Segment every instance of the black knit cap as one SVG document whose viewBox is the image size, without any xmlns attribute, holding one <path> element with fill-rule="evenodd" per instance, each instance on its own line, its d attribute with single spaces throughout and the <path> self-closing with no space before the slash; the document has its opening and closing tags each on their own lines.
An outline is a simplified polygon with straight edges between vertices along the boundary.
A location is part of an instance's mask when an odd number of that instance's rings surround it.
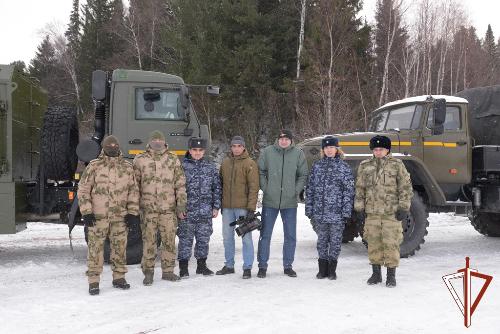
<svg viewBox="0 0 500 334">
<path fill-rule="evenodd" d="M 390 152 L 391 148 L 391 139 L 385 136 L 378 135 L 370 139 L 370 150 L 372 150 L 375 148 L 385 148 L 389 150 Z"/>
<path fill-rule="evenodd" d="M 278 138 L 287 138 L 291 140 L 293 140 L 293 135 L 291 131 L 286 129 L 282 129 L 279 134 Z"/>
<path fill-rule="evenodd" d="M 188 145 L 189 149 L 195 148 L 199 148 L 206 149 L 207 143 L 205 139 L 197 137 L 192 137 L 194 138 L 190 138 Z"/>
<path fill-rule="evenodd" d="M 333 146 L 338 147 L 339 145 L 339 143 L 338 138 L 337 138 L 333 136 L 327 136 L 322 139 L 321 148 L 322 146 L 322 150 L 323 149 L 328 146 Z"/>
</svg>

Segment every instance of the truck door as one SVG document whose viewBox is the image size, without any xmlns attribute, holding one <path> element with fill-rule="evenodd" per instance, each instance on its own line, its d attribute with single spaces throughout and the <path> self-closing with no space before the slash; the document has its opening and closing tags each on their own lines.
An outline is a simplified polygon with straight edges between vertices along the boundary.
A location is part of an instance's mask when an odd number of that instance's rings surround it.
<svg viewBox="0 0 500 334">
<path fill-rule="evenodd" d="M 433 121 L 433 114 L 431 108 L 428 113 L 427 123 L 424 129 L 424 160 L 436 179 L 441 184 L 449 184 L 443 187 L 446 194 L 448 192 L 446 188 L 447 186 L 450 194 L 456 191 L 451 189 L 461 184 L 466 184 L 470 182 L 471 176 L 471 167 L 469 163 L 470 145 L 468 138 L 464 106 L 457 104 L 456 105 L 448 104 L 446 108 L 446 114 L 443 133 L 438 135 L 432 135 L 430 128 Z"/>
<path fill-rule="evenodd" d="M 145 150 L 151 132 L 158 129 L 164 133 L 170 151 L 179 155 L 185 155 L 189 138 L 198 135 L 197 126 L 191 134 L 184 132 L 188 125 L 186 116 L 180 102 L 180 88 L 173 85 L 163 84 L 156 84 L 155 88 L 148 84 L 131 84 L 118 82 L 114 87 L 112 106 L 113 113 L 111 122 L 112 126 L 111 132 L 119 138 L 124 156 L 131 158 Z M 191 121 L 192 124 L 196 119 Z"/>
</svg>

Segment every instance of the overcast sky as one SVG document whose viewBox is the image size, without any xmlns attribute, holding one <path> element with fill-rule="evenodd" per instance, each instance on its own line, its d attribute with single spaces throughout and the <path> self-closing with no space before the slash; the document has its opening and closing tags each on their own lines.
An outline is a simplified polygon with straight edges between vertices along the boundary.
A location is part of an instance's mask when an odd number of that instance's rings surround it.
<svg viewBox="0 0 500 334">
<path fill-rule="evenodd" d="M 48 24 L 59 26 L 64 30 L 69 20 L 72 4 L 72 0 L 0 0 L 0 64 L 6 64 L 16 60 L 23 60 L 28 64 L 35 54 L 37 48 L 44 36 L 43 31 Z M 482 38 L 489 22 L 491 24 L 497 41 L 500 34 L 500 0 L 462 0 L 461 2 L 468 13 L 472 23 L 477 29 L 478 35 Z M 365 5 L 362 15 L 366 16 L 369 22 L 373 22 L 374 13 L 376 0 L 364 0 Z"/>
</svg>

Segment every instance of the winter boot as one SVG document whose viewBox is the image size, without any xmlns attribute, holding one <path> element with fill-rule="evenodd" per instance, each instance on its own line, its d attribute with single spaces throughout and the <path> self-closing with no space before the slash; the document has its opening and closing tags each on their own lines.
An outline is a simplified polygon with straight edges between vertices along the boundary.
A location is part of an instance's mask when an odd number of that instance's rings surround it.
<svg viewBox="0 0 500 334">
<path fill-rule="evenodd" d="M 99 283 L 90 283 L 89 286 L 89 294 L 92 295 L 98 295 L 100 291 L 99 288 Z"/>
<path fill-rule="evenodd" d="M 372 285 L 377 284 L 382 282 L 381 270 L 381 266 L 379 265 L 373 265 L 372 263 L 372 268 L 373 272 L 371 277 L 367 280 L 367 284 Z"/>
<path fill-rule="evenodd" d="M 180 277 L 172 272 L 163 272 L 162 275 L 162 280 L 166 280 L 174 282 L 180 280 Z"/>
<path fill-rule="evenodd" d="M 145 277 L 143 281 L 143 285 L 147 286 L 151 286 L 153 284 L 153 280 L 154 272 L 152 271 L 148 271 L 144 273 Z"/>
<path fill-rule="evenodd" d="M 206 265 L 206 258 L 201 258 L 203 259 L 197 259 L 197 265 L 196 274 L 202 274 L 205 276 L 210 276 L 214 274 Z"/>
<path fill-rule="evenodd" d="M 263 268 L 259 268 L 257 275 L 258 278 L 264 278 L 266 277 L 266 273 L 267 269 Z"/>
<path fill-rule="evenodd" d="M 297 275 L 295 271 L 291 268 L 285 268 L 284 270 L 284 274 L 290 277 L 297 277 Z"/>
<path fill-rule="evenodd" d="M 216 275 L 223 275 L 230 274 L 234 274 L 235 272 L 234 268 L 230 268 L 226 266 L 225 265 L 222 269 L 216 272 Z"/>
<path fill-rule="evenodd" d="M 328 260 L 324 259 L 318 259 L 318 264 L 319 270 L 316 276 L 317 279 L 323 279 L 327 277 L 328 275 Z"/>
<path fill-rule="evenodd" d="M 188 260 L 179 260 L 179 275 L 181 279 L 189 277 L 188 264 Z"/>
<path fill-rule="evenodd" d="M 242 278 L 245 279 L 250 279 L 251 277 L 251 269 L 244 269 Z"/>
<path fill-rule="evenodd" d="M 116 279 L 112 281 L 112 284 L 114 288 L 123 289 L 121 290 L 126 290 L 130 288 L 130 283 L 129 285 L 125 279 L 126 278 L 119 278 L 121 279 Z"/>
<path fill-rule="evenodd" d="M 387 268 L 386 286 L 392 288 L 392 287 L 396 287 L 396 280 L 395 275 L 396 269 L 395 267 L 393 268 Z"/>
<path fill-rule="evenodd" d="M 337 260 L 329 260 L 328 265 L 328 278 L 331 280 L 336 280 L 337 278 L 336 272 L 337 264 Z"/>
</svg>

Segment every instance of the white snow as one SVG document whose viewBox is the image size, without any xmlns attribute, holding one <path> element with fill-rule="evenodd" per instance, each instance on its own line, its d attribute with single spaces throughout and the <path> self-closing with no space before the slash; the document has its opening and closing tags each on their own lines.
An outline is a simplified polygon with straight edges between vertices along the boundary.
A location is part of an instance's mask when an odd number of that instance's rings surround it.
<svg viewBox="0 0 500 334">
<path fill-rule="evenodd" d="M 229 276 L 202 277 L 195 274 L 195 261 L 190 262 L 190 278 L 176 283 L 162 281 L 160 270 L 157 266 L 154 285 L 144 288 L 139 265 L 129 266 L 128 280 L 132 287 L 128 292 L 112 289 L 110 268 L 106 265 L 101 281 L 101 295 L 88 296 L 86 276 L 86 247 L 81 226 L 73 230 L 75 254 L 71 254 L 65 226 L 36 223 L 29 224 L 27 230 L 17 235 L 0 235 L 0 333 L 284 333 L 427 333 L 500 333 L 500 239 L 482 236 L 471 227 L 467 219 L 447 214 L 431 214 L 429 233 L 423 246 L 416 256 L 402 260 L 397 272 L 398 286 L 391 290 L 384 285 L 368 286 L 365 281 L 371 273 L 365 248 L 359 239 L 343 246 L 337 271 L 338 279 L 334 281 L 316 279 L 317 266 L 316 237 L 303 213 L 303 206 L 299 206 L 299 213 L 297 249 L 294 267 L 298 274 L 297 279 L 283 276 L 281 262 L 282 234 L 281 221 L 276 222 L 267 279 L 256 278 L 256 263 L 250 280 L 241 280 L 241 241 L 237 240 L 237 273 Z M 463 326 L 463 318 L 442 280 L 442 276 L 464 267 L 466 255 L 471 258 L 471 267 L 494 277 L 492 283 L 472 317 L 472 326 L 467 329 Z M 214 271 L 222 267 L 224 258 L 219 217 L 215 222 L 208 265 Z M 257 250 L 257 235 L 254 234 L 254 243 Z M 476 291 L 480 284 L 473 280 Z"/>
<path fill-rule="evenodd" d="M 431 96 L 435 99 L 444 99 L 449 103 L 463 103 L 467 104 L 469 102 L 465 99 L 460 97 L 444 95 L 422 95 L 420 96 L 416 96 L 403 99 L 390 102 L 376 109 L 375 111 L 381 109 L 401 104 L 424 102 Z"/>
</svg>

